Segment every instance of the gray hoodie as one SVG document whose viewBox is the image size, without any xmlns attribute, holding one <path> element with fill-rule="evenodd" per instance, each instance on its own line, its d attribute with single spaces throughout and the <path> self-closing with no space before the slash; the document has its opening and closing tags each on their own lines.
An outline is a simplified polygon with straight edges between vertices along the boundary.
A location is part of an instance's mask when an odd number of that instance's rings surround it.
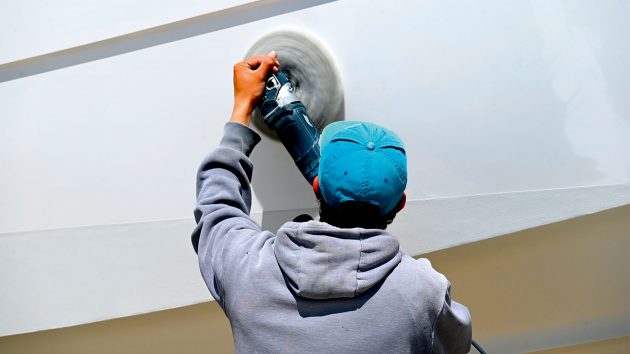
<svg viewBox="0 0 630 354">
<path fill-rule="evenodd" d="M 381 229 L 339 228 L 317 221 L 285 223 L 275 234 L 263 230 L 250 218 L 252 163 L 248 156 L 261 137 L 241 124 L 227 123 L 221 144 L 202 163 L 198 172 L 195 217 L 198 224 L 192 235 L 193 246 L 198 254 L 201 273 L 211 293 L 221 306 L 231 323 L 236 350 L 240 353 L 467 353 L 471 342 L 471 320 L 467 308 L 450 300 L 450 285 L 444 276 L 434 270 L 427 259 L 416 260 L 401 253 L 397 239 Z"/>
</svg>

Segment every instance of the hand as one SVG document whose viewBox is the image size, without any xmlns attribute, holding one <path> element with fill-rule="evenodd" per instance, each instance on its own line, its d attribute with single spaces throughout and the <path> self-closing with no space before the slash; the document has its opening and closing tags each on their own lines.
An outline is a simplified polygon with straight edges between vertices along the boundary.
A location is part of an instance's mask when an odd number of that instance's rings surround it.
<svg viewBox="0 0 630 354">
<path fill-rule="evenodd" d="M 234 67 L 234 105 L 232 115 L 230 121 L 239 123 L 248 126 L 251 120 L 251 114 L 254 109 L 264 94 L 266 80 L 271 72 L 278 72 L 280 64 L 277 59 L 276 51 L 272 51 L 265 56 L 256 56 L 237 63 Z"/>
</svg>

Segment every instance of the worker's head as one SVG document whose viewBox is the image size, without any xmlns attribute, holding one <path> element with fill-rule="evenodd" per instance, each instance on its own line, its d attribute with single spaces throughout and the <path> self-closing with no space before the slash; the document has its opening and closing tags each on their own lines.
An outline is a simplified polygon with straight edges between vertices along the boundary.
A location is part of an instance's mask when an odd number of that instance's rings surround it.
<svg viewBox="0 0 630 354">
<path fill-rule="evenodd" d="M 320 140 L 321 156 L 318 176 L 312 185 L 320 201 L 320 220 L 339 227 L 385 228 L 393 219 L 398 211 L 404 207 L 405 197 L 404 191 L 407 183 L 407 168 L 405 148 L 400 138 L 393 132 L 375 124 L 363 122 L 343 121 L 330 124 L 322 132 Z"/>
</svg>

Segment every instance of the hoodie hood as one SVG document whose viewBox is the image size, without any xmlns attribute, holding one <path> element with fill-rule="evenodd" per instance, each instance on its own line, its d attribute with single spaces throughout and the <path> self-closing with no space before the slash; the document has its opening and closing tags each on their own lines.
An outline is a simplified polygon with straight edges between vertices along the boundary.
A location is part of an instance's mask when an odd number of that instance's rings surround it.
<svg viewBox="0 0 630 354">
<path fill-rule="evenodd" d="M 366 291 L 386 277 L 392 269 L 398 265 L 402 256 L 398 241 L 390 234 L 383 230 L 355 228 L 349 229 L 339 228 L 317 221 L 310 221 L 305 223 L 290 222 L 283 225 L 278 231 L 274 247 L 275 256 L 280 267 L 288 279 L 288 283 L 294 292 L 301 297 L 313 299 L 352 298 Z"/>
</svg>

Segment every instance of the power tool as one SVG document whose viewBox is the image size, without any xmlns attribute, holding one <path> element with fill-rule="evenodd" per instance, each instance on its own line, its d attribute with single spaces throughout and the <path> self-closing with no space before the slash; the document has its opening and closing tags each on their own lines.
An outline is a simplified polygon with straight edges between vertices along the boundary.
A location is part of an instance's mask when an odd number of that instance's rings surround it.
<svg viewBox="0 0 630 354">
<path fill-rule="evenodd" d="M 265 92 L 260 104 L 261 115 L 266 125 L 275 132 L 293 159 L 298 168 L 307 181 L 311 184 L 318 173 L 320 155 L 319 140 L 319 132 L 307 114 L 306 108 L 299 98 L 295 95 L 295 89 L 288 77 L 282 70 L 277 73 L 273 73 L 266 81 Z"/>
<path fill-rule="evenodd" d="M 331 122 L 344 120 L 344 99 L 342 81 L 336 63 L 324 43 L 314 36 L 297 29 L 280 29 L 265 35 L 252 44 L 245 57 L 248 58 L 255 55 L 264 55 L 273 50 L 277 52 L 277 58 L 281 65 L 281 71 L 267 77 L 265 94 L 260 104 L 260 115 L 255 112 L 252 122 L 256 130 L 272 139 L 279 139 L 291 156 L 304 177 L 311 185 L 318 172 L 319 154 L 318 140 L 320 131 Z"/>
</svg>

